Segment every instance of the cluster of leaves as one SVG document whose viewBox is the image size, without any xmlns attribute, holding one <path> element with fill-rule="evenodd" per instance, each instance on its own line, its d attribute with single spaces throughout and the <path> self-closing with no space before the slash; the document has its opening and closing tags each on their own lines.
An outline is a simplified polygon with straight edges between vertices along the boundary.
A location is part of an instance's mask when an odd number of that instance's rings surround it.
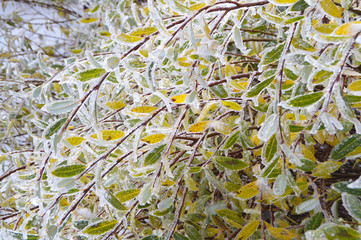
<svg viewBox="0 0 361 240">
<path fill-rule="evenodd" d="M 79 42 L 62 50 L 68 55 L 60 58 L 45 52 L 16 61 L 19 65 L 5 64 L 0 65 L 4 78 L 20 79 L 27 87 L 6 85 L 3 96 L 11 96 L 13 108 L 21 98 L 22 106 L 14 116 L 5 98 L 2 104 L 9 111 L 4 111 L 1 128 L 8 132 L 1 139 L 7 144 L 2 147 L 0 186 L 1 235 L 22 239 L 160 239 L 168 240 L 226 239 L 360 239 L 361 207 L 361 182 L 360 176 L 361 136 L 360 108 L 361 98 L 361 55 L 360 40 L 361 22 L 356 21 L 361 15 L 356 4 L 349 0 L 336 1 L 328 0 L 202 1 L 150 0 L 146 1 L 90 1 L 75 17 L 74 30 L 68 37 Z M 44 80 L 38 85 L 27 82 L 29 71 Z M 9 140 L 20 127 L 22 138 Z M 61 11 L 67 18 L 73 13 Z"/>
</svg>

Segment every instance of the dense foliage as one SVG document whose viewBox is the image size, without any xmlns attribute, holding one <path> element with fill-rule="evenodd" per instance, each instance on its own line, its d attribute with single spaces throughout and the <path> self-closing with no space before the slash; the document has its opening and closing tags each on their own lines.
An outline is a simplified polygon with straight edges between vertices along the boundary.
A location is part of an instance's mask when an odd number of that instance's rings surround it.
<svg viewBox="0 0 361 240">
<path fill-rule="evenodd" d="M 360 176 L 361 136 L 360 108 L 361 104 L 361 21 L 361 11 L 356 0 L 285 0 L 233 1 L 163 0 L 45 1 L 6 0 L 2 2 L 0 61 L 0 130 L 0 238 L 7 239 L 171 239 L 177 240 L 220 239 L 361 239 L 361 180 Z"/>
</svg>

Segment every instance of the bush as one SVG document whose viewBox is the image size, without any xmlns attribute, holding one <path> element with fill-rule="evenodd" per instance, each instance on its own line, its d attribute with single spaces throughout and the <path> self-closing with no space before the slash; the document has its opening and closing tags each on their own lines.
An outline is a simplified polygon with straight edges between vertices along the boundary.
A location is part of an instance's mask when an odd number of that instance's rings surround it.
<svg viewBox="0 0 361 240">
<path fill-rule="evenodd" d="M 3 12 L 10 5 L 15 7 L 14 13 L 0 21 L 4 38 L 10 44 L 1 51 L 1 97 L 2 101 L 1 128 L 1 235 L 18 239 L 191 239 L 360 239 L 361 203 L 360 167 L 361 141 L 360 104 L 361 100 L 360 51 L 361 12 L 352 1 L 311 0 L 233 1 L 107 1 L 84 1 L 80 4 L 58 1 L 4 3 Z M 46 9 L 50 22 L 39 23 L 27 18 L 24 9 L 30 6 L 36 9 Z M 46 41 L 44 31 L 64 36 L 53 42 Z M 32 33 L 38 37 L 16 36 L 14 29 Z M 47 30 L 35 28 L 35 24 L 47 26 Z"/>
</svg>

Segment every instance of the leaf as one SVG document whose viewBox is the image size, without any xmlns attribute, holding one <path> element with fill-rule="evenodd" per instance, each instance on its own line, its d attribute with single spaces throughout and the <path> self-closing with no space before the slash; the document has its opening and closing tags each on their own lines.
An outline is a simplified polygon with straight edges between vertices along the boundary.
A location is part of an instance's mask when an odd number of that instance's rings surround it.
<svg viewBox="0 0 361 240">
<path fill-rule="evenodd" d="M 62 118 L 64 119 L 61 119 L 56 122 L 50 126 L 47 130 L 45 134 L 45 138 L 47 139 L 51 139 L 49 138 L 56 133 L 57 133 L 57 131 L 61 129 L 62 125 L 67 121 L 67 118 Z"/>
<path fill-rule="evenodd" d="M 70 137 L 66 139 L 71 145 L 76 146 L 80 145 L 85 139 L 86 138 L 81 137 L 73 136 L 75 137 Z"/>
<path fill-rule="evenodd" d="M 116 194 L 115 196 L 118 198 L 121 203 L 122 203 L 126 202 L 135 198 L 139 195 L 140 191 L 140 189 L 127 189 L 129 190 L 124 190 L 117 193 Z"/>
<path fill-rule="evenodd" d="M 268 222 L 264 221 L 265 224 L 270 234 L 277 239 L 282 240 L 290 240 L 296 237 L 297 235 L 293 233 L 286 229 L 282 228 L 280 228 L 272 227 Z"/>
<path fill-rule="evenodd" d="M 294 107 L 305 107 L 311 105 L 315 103 L 321 99 L 323 95 L 323 92 L 315 92 L 317 93 L 313 93 L 299 96 L 293 98 L 289 100 L 289 104 Z"/>
<path fill-rule="evenodd" d="M 278 145 L 275 133 L 268 141 L 266 145 L 264 156 L 267 162 L 269 162 L 274 156 L 277 153 Z"/>
<path fill-rule="evenodd" d="M 231 101 L 222 101 L 223 106 L 224 106 L 232 110 L 237 111 L 241 111 L 242 109 L 242 108 L 238 103 Z"/>
<path fill-rule="evenodd" d="M 224 217 L 231 220 L 236 222 L 240 224 L 244 221 L 240 218 L 240 217 L 236 212 L 229 209 L 217 209 L 219 210 L 215 210 L 215 211 L 219 216 Z"/>
<path fill-rule="evenodd" d="M 343 205 L 351 216 L 356 219 L 360 224 L 361 222 L 361 202 L 358 197 L 356 197 L 347 193 L 342 193 L 342 197 Z"/>
<path fill-rule="evenodd" d="M 361 196 L 361 188 L 349 188 L 348 186 L 349 182 L 345 181 L 340 181 L 342 182 L 338 182 L 332 185 L 332 189 L 333 189 L 340 193 L 347 193 L 358 196 Z"/>
<path fill-rule="evenodd" d="M 296 213 L 299 214 L 300 214 L 311 211 L 317 206 L 319 205 L 319 199 L 317 198 L 314 198 L 304 201 L 296 206 Z"/>
<path fill-rule="evenodd" d="M 262 65 L 268 65 L 277 61 L 280 59 L 282 53 L 285 46 L 285 43 L 283 43 L 279 45 L 266 53 L 263 57 Z"/>
<path fill-rule="evenodd" d="M 221 84 L 213 86 L 210 88 L 213 93 L 217 96 L 221 98 L 226 98 L 228 97 L 228 93 L 227 92 Z"/>
<path fill-rule="evenodd" d="M 174 232 L 173 235 L 174 240 L 188 240 L 190 239 L 176 232 Z"/>
<path fill-rule="evenodd" d="M 184 103 L 185 100 L 188 95 L 189 94 L 181 94 L 183 95 L 178 95 L 174 96 L 171 98 L 172 102 L 177 103 Z"/>
<path fill-rule="evenodd" d="M 322 212 L 317 212 L 319 213 L 315 213 L 310 219 L 307 224 L 305 228 L 305 231 L 314 230 L 316 230 L 321 224 L 324 217 Z"/>
<path fill-rule="evenodd" d="M 299 0 L 271 0 L 270 2 L 274 3 L 275 5 L 279 5 L 283 6 L 286 5 L 290 5 L 298 1 Z"/>
<path fill-rule="evenodd" d="M 281 24 L 284 20 L 284 19 L 276 15 L 271 14 L 265 11 L 259 11 L 259 12 L 262 17 L 263 18 L 268 21 L 275 24 Z"/>
<path fill-rule="evenodd" d="M 286 175 L 282 173 L 283 174 L 278 175 L 273 185 L 273 191 L 275 195 L 282 196 L 285 192 L 287 185 L 287 177 Z"/>
<path fill-rule="evenodd" d="M 47 107 L 47 110 L 52 113 L 56 114 L 60 114 L 65 113 L 72 110 L 77 104 L 78 106 L 78 101 L 70 100 L 66 100 L 64 101 L 60 101 L 54 102 Z"/>
<path fill-rule="evenodd" d="M 157 28 L 155 27 L 142 27 L 138 28 L 134 30 L 130 33 L 130 35 L 135 36 L 141 36 L 139 37 L 147 36 L 157 31 Z"/>
<path fill-rule="evenodd" d="M 86 228 L 83 232 L 83 233 L 91 235 L 100 235 L 105 233 L 113 229 L 118 222 L 116 220 L 113 220 L 109 221 L 103 221 L 92 225 Z"/>
<path fill-rule="evenodd" d="M 361 29 L 361 21 L 354 21 L 352 22 L 348 22 L 342 25 L 338 28 L 336 29 L 334 33 L 337 35 L 351 36 L 358 33 Z"/>
<path fill-rule="evenodd" d="M 117 37 L 120 41 L 128 43 L 132 43 L 137 42 L 142 40 L 143 38 L 139 36 L 128 35 L 124 33 L 122 33 L 118 36 Z"/>
<path fill-rule="evenodd" d="M 261 82 L 254 86 L 248 91 L 246 96 L 249 98 L 255 97 L 255 96 L 259 95 L 262 91 L 263 90 L 271 84 L 274 79 L 274 76 L 271 77 Z"/>
<path fill-rule="evenodd" d="M 95 78 L 97 78 L 105 74 L 107 72 L 104 69 L 100 68 L 94 68 L 96 69 L 92 69 L 84 71 L 83 71 L 77 74 L 76 78 L 80 81 L 85 82 Z"/>
<path fill-rule="evenodd" d="M 122 131 L 118 130 L 102 130 L 102 136 L 103 140 L 116 140 L 121 138 L 126 134 Z"/>
<path fill-rule="evenodd" d="M 189 238 L 189 239 L 193 240 L 197 240 L 201 239 L 201 235 L 197 229 L 193 226 L 189 224 L 185 224 L 184 228 L 186 233 Z"/>
<path fill-rule="evenodd" d="M 234 158 L 228 157 L 219 157 L 221 156 L 215 158 L 215 159 L 217 163 L 226 168 L 234 171 L 243 169 L 249 166 L 248 164 L 240 160 Z"/>
<path fill-rule="evenodd" d="M 292 6 L 291 11 L 303 11 L 309 7 L 309 5 L 303 0 L 301 0 L 299 1 Z"/>
<path fill-rule="evenodd" d="M 230 136 L 226 141 L 224 145 L 223 149 L 228 149 L 230 148 L 236 143 L 240 136 L 241 131 L 239 131 L 241 130 L 237 131 Z"/>
<path fill-rule="evenodd" d="M 292 46 L 298 49 L 306 51 L 312 52 L 316 51 L 316 48 L 311 45 L 307 42 L 305 41 L 300 37 L 296 37 L 294 38 L 293 38 L 292 42 Z"/>
<path fill-rule="evenodd" d="M 343 163 L 341 162 L 334 161 L 330 160 L 331 161 L 322 162 L 322 163 L 318 165 L 313 174 L 313 176 L 322 177 L 326 177 L 324 178 L 330 177 L 331 173 L 332 173 L 339 169 Z"/>
<path fill-rule="evenodd" d="M 121 201 L 111 193 L 110 192 L 106 192 L 105 195 L 105 199 L 115 208 L 121 211 L 124 211 L 128 209 L 123 205 Z"/>
<path fill-rule="evenodd" d="M 84 165 L 68 165 L 66 166 L 62 166 L 58 168 L 51 172 L 54 176 L 62 178 L 66 178 L 75 176 L 79 174 L 85 170 L 86 168 L 86 166 Z"/>
<path fill-rule="evenodd" d="M 210 183 L 218 190 L 223 194 L 227 193 L 227 191 L 224 187 L 223 185 L 215 176 L 209 169 L 206 169 L 205 174 L 206 172 L 206 176 Z"/>
<path fill-rule="evenodd" d="M 335 5 L 331 0 L 321 0 L 320 3 L 321 6 L 324 11 L 331 16 L 337 18 L 342 18 L 342 10 Z"/>
<path fill-rule="evenodd" d="M 278 162 L 279 158 L 279 156 L 276 156 L 274 159 L 270 160 L 268 164 L 262 169 L 261 176 L 264 177 L 268 177 L 274 169 Z"/>
<path fill-rule="evenodd" d="M 124 108 L 127 104 L 123 102 L 118 101 L 114 101 L 112 102 L 107 102 L 106 105 L 107 106 L 110 108 L 114 110 L 118 110 Z"/>
<path fill-rule="evenodd" d="M 260 221 L 261 220 L 256 220 L 249 223 L 245 226 L 242 229 L 239 233 L 236 238 L 238 240 L 246 240 L 253 235 L 255 231 L 257 231 Z"/>
<path fill-rule="evenodd" d="M 296 167 L 306 172 L 309 172 L 313 170 L 316 166 L 316 164 L 312 161 L 308 159 L 303 158 L 299 160 L 304 164 L 300 166 L 298 166 Z"/>
<path fill-rule="evenodd" d="M 360 234 L 355 230 L 349 227 L 345 226 L 336 225 L 332 225 L 330 226 L 326 226 L 326 227 L 322 229 L 322 231 L 328 240 L 359 240 L 360 238 Z"/>
<path fill-rule="evenodd" d="M 254 197 L 255 196 L 259 193 L 258 186 L 257 186 L 256 182 L 252 182 L 248 184 L 247 184 L 240 189 L 238 194 L 237 195 L 238 198 L 245 199 L 249 199 Z"/>
<path fill-rule="evenodd" d="M 21 233 L 7 230 L 9 231 L 6 232 L 10 234 L 9 235 L 17 239 L 22 240 L 36 240 L 40 239 L 40 236 L 36 235 L 30 234 L 25 235 L 26 238 L 25 239 L 23 233 Z"/>
<path fill-rule="evenodd" d="M 150 135 L 141 139 L 142 141 L 150 144 L 154 144 L 159 142 L 163 140 L 167 135 L 163 134 L 152 134 L 154 135 Z"/>
<path fill-rule="evenodd" d="M 345 139 L 340 143 L 335 146 L 332 151 L 330 155 L 331 158 L 335 160 L 339 160 L 345 157 L 354 150 L 361 145 L 361 134 L 353 134 Z"/>
<path fill-rule="evenodd" d="M 357 80 L 357 81 L 352 82 L 348 87 L 349 90 L 354 91 L 361 91 L 361 80 Z"/>
<path fill-rule="evenodd" d="M 193 191 L 197 191 L 200 189 L 197 186 L 196 182 L 193 179 L 190 174 L 185 174 L 184 177 L 185 182 L 190 190 Z"/>
<path fill-rule="evenodd" d="M 87 17 L 89 18 L 84 18 L 80 20 L 80 22 L 84 23 L 88 23 L 86 24 L 95 22 L 99 19 L 97 18 L 93 18 Z"/>
<path fill-rule="evenodd" d="M 163 151 L 166 145 L 167 144 L 164 144 L 158 147 L 153 149 L 146 157 L 144 161 L 144 166 L 147 166 L 155 164 L 160 158 Z"/>
<path fill-rule="evenodd" d="M 192 132 L 202 132 L 208 128 L 211 123 L 211 121 L 200 121 L 202 122 L 195 123 L 190 126 L 189 131 Z"/>
<path fill-rule="evenodd" d="M 131 110 L 132 112 L 139 113 L 149 113 L 153 112 L 159 108 L 152 106 L 139 106 L 141 107 L 136 107 Z"/>
</svg>

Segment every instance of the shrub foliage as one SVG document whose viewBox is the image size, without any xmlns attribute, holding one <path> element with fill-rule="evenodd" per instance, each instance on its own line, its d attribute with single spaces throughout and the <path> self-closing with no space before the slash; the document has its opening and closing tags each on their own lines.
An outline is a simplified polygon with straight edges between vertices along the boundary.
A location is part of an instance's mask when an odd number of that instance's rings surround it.
<svg viewBox="0 0 361 240">
<path fill-rule="evenodd" d="M 82 5 L 74 6 L 69 1 L 27 1 L 3 2 L 3 11 L 11 5 L 19 8 L 0 21 L 5 44 L 1 51 L 1 141 L 0 212 L 1 226 L 0 235 L 20 239 L 160 239 L 168 240 L 229 239 L 360 239 L 361 205 L 360 163 L 361 125 L 360 118 L 361 88 L 360 11 L 355 0 L 329 0 L 189 1 L 166 0 L 130 1 L 107 0 L 103 1 L 83 1 Z M 25 6 L 49 11 L 48 21 L 40 23 L 21 15 Z M 45 26 L 56 35 L 59 31 L 66 36 L 64 41 L 48 42 L 36 25 Z M 38 39 L 14 34 L 15 30 L 31 31 Z"/>
</svg>

